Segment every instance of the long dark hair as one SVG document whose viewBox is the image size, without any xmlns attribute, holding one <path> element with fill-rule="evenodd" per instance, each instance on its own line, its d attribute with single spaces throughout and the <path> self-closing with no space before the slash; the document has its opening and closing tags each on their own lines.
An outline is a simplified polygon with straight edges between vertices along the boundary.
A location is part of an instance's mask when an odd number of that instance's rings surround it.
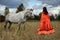
<svg viewBox="0 0 60 40">
<path fill-rule="evenodd" d="M 48 13 L 47 8 L 45 7 L 43 7 L 43 13 L 47 15 Z"/>
</svg>

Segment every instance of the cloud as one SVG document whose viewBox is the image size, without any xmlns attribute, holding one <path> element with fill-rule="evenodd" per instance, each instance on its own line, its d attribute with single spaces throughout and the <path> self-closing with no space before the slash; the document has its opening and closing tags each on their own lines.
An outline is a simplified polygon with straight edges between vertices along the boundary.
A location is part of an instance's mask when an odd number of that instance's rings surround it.
<svg viewBox="0 0 60 40">
<path fill-rule="evenodd" d="M 42 12 L 44 6 L 46 6 L 48 11 L 50 15 L 53 14 L 53 15 L 58 14 L 60 13 L 60 6 L 53 7 L 55 6 L 44 3 L 43 5 L 43 3 L 39 5 L 36 4 L 32 7 L 35 9 L 34 12 L 35 14 L 39 14 L 39 12 Z"/>
<path fill-rule="evenodd" d="M 60 5 L 60 0 L 37 0 L 39 1 L 43 1 L 41 2 L 46 3 L 50 5 L 56 6 Z"/>
<path fill-rule="evenodd" d="M 53 14 L 60 14 L 60 6 L 55 7 L 51 8 L 50 12 Z"/>
<path fill-rule="evenodd" d="M 49 5 L 45 3 L 43 4 L 42 2 L 41 4 L 37 5 L 39 4 L 36 4 L 32 7 L 35 9 L 43 9 L 43 7 L 52 8 L 54 6 L 50 5 Z"/>
<path fill-rule="evenodd" d="M 17 7 L 22 3 L 23 3 L 25 7 L 29 5 L 28 2 L 32 2 L 35 1 L 33 2 L 37 1 L 35 2 L 40 1 L 44 4 L 45 3 L 49 5 L 57 6 L 60 5 L 60 0 L 0 0 L 0 4 L 7 5 L 5 6 L 12 7 Z"/>
<path fill-rule="evenodd" d="M 2 5 L 0 5 L 0 14 L 3 15 L 4 15 L 4 10 L 6 6 Z"/>
<path fill-rule="evenodd" d="M 55 14 L 59 14 L 60 10 L 60 5 L 59 7 L 60 3 L 60 0 L 1 0 L 0 3 L 0 4 L 4 4 L 2 5 L 0 5 L 0 9 L 1 8 L 0 11 L 3 12 L 1 10 L 4 10 L 4 6 L 3 5 L 10 7 L 11 7 L 10 10 L 9 8 L 10 12 L 15 12 L 17 7 L 22 3 L 24 4 L 25 8 L 28 8 L 26 9 L 31 8 L 35 9 L 34 12 L 35 14 L 39 14 L 39 12 L 42 12 L 42 9 L 45 5 L 47 8 L 49 13 L 54 15 Z M 3 14 L 3 13 L 2 12 L 2 14 Z"/>
<path fill-rule="evenodd" d="M 8 7 L 19 7 L 17 6 L 21 4 L 21 0 L 0 0 L 0 4 L 5 5 Z"/>
<path fill-rule="evenodd" d="M 0 14 L 3 15 L 4 15 L 5 9 L 6 6 L 0 4 Z M 15 13 L 17 9 L 15 8 L 9 8 L 10 13 L 13 14 Z"/>
</svg>

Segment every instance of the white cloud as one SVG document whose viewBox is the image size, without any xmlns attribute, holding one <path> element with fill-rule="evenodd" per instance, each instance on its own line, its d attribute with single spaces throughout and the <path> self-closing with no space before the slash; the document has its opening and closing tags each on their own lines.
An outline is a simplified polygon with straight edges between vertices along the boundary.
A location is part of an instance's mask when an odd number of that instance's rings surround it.
<svg viewBox="0 0 60 40">
<path fill-rule="evenodd" d="M 56 6 L 58 7 L 52 7 L 51 10 L 49 10 L 53 15 L 58 14 L 59 14 L 60 10 L 60 6 Z"/>
<path fill-rule="evenodd" d="M 53 7 L 53 5 L 49 5 L 45 3 L 43 4 L 38 5 L 36 4 L 32 7 L 35 9 L 37 10 L 35 10 L 36 14 L 39 14 L 39 12 L 43 12 L 42 11 L 44 6 L 48 8 L 47 9 L 49 13 L 50 14 L 54 14 L 52 15 L 59 14 L 60 10 L 60 6 Z M 39 8 L 39 11 L 38 10 Z"/>
<path fill-rule="evenodd" d="M 38 3 L 34 5 L 31 7 L 29 7 L 27 3 L 28 3 L 29 0 L 27 1 L 28 0 L 22 0 L 24 3 L 26 7 L 27 5 L 27 9 L 32 8 L 34 8 L 34 14 L 38 15 L 41 11 L 42 12 L 43 7 L 46 6 L 48 10 L 49 13 L 54 15 L 55 14 L 59 14 L 60 10 L 60 6 L 53 7 L 55 6 L 44 3 L 43 5 L 42 1 L 40 4 Z M 2 5 L 0 5 L 0 14 L 5 14 L 3 13 L 6 6 Z M 9 8 L 10 12 L 15 13 L 16 12 L 16 8 Z M 33 0 L 30 0 L 31 1 Z"/>
<path fill-rule="evenodd" d="M 6 6 L 2 5 L 0 5 L 0 14 L 3 15 L 4 15 L 4 10 Z"/>
<path fill-rule="evenodd" d="M 39 1 L 43 1 L 41 2 L 49 4 L 55 6 L 56 6 L 60 5 L 60 0 L 37 0 Z"/>
<path fill-rule="evenodd" d="M 38 15 L 39 15 L 40 11 L 41 12 L 43 11 L 41 9 L 37 9 L 36 11 L 36 8 L 33 12 L 33 14 Z"/>
<path fill-rule="evenodd" d="M 0 5 L 0 14 L 3 15 L 4 15 L 5 9 L 6 6 L 2 5 Z M 13 14 L 16 12 L 16 8 L 9 8 L 10 13 Z"/>
<path fill-rule="evenodd" d="M 15 8 L 9 8 L 9 10 L 11 13 L 15 13 L 17 9 Z"/>
</svg>

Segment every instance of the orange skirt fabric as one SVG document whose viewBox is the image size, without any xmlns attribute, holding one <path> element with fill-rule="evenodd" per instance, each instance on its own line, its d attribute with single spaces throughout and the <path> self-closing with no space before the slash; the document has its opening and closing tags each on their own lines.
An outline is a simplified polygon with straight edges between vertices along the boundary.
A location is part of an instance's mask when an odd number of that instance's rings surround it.
<svg viewBox="0 0 60 40">
<path fill-rule="evenodd" d="M 37 31 L 38 31 L 38 34 L 51 34 L 55 32 L 55 31 L 52 27 L 51 22 L 50 24 L 50 19 L 49 15 L 46 15 L 42 13 L 41 19 L 40 22 L 40 26 Z"/>
</svg>

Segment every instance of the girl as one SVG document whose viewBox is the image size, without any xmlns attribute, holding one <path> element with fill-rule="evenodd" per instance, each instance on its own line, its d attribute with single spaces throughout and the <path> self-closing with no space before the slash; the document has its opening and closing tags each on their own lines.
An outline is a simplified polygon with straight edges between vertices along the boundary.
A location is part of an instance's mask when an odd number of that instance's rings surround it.
<svg viewBox="0 0 60 40">
<path fill-rule="evenodd" d="M 43 7 L 43 11 L 41 16 L 40 25 L 39 29 L 38 30 L 38 34 L 50 34 L 55 32 L 55 31 L 52 27 L 51 23 L 50 22 L 50 16 L 48 14 L 47 8 L 45 7 Z"/>
</svg>

